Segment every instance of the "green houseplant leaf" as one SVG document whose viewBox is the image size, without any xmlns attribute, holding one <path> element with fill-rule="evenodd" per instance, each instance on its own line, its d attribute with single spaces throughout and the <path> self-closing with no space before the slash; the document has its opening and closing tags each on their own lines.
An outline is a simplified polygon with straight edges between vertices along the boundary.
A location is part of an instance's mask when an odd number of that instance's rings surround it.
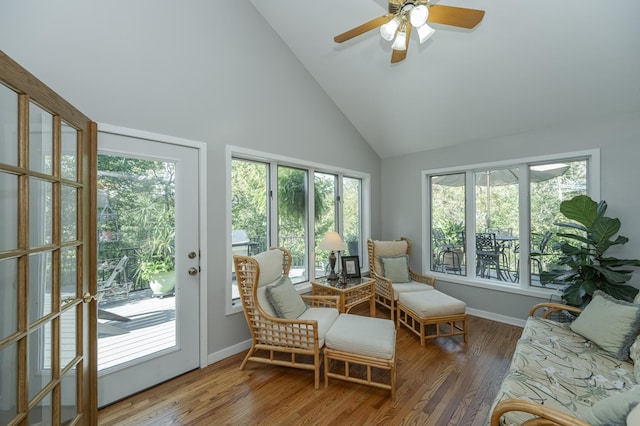
<svg viewBox="0 0 640 426">
<path fill-rule="evenodd" d="M 612 257 L 604 257 L 604 253 L 612 246 L 626 244 L 628 237 L 618 236 L 612 240 L 622 227 L 619 219 L 605 216 L 607 204 L 604 200 L 597 203 L 588 196 L 580 195 L 561 203 L 560 212 L 568 219 L 574 221 L 566 223 L 557 222 L 556 225 L 567 230 L 556 234 L 563 240 L 553 246 L 561 252 L 555 265 L 548 271 L 543 271 L 540 276 L 541 283 L 546 284 L 550 283 L 565 284 L 563 298 L 567 304 L 582 307 L 589 303 L 595 291 L 600 290 L 618 299 L 632 301 L 638 292 L 637 288 L 626 284 L 631 278 L 634 270 L 630 266 L 640 266 L 640 259 L 620 259 Z"/>
</svg>

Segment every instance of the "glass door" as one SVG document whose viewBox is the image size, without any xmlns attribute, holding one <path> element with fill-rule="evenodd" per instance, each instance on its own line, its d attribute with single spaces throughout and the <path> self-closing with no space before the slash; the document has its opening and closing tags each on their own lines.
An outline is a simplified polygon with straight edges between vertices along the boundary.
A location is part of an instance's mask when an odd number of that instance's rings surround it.
<svg viewBox="0 0 640 426">
<path fill-rule="evenodd" d="M 0 258 L 0 387 L 0 424 L 94 424 L 96 420 L 95 384 L 91 372 L 95 370 L 94 334 L 95 316 L 88 307 L 91 302 L 91 277 L 95 270 L 91 265 L 95 255 L 93 234 L 86 232 L 96 218 L 90 207 L 95 193 L 90 167 L 93 160 L 96 125 L 1 52 L 0 53 Z"/>
<path fill-rule="evenodd" d="M 98 343 L 99 405 L 103 406 L 190 370 L 199 367 L 199 250 L 198 149 L 171 143 L 160 136 L 153 138 L 99 131 L 97 219 L 98 257 Z"/>
</svg>

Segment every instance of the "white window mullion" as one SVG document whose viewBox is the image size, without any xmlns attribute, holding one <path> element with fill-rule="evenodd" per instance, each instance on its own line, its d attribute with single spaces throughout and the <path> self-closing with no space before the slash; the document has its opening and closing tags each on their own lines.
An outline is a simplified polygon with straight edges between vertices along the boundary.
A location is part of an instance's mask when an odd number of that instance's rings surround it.
<svg viewBox="0 0 640 426">
<path fill-rule="evenodd" d="M 525 289 L 530 287 L 530 243 L 531 229 L 530 195 L 529 166 L 526 164 L 521 164 L 519 168 L 519 228 L 518 232 L 519 236 L 519 256 L 518 260 L 519 272 L 519 283 L 520 287 Z"/>
<path fill-rule="evenodd" d="M 278 164 L 275 162 L 270 162 L 269 173 L 269 205 L 268 209 L 269 227 L 268 231 L 269 237 L 267 244 L 267 250 L 270 246 L 281 245 L 278 236 L 279 232 L 278 231 L 279 226 L 278 221 Z"/>
<path fill-rule="evenodd" d="M 472 171 L 466 171 L 465 176 L 465 219 L 466 245 L 465 249 L 467 254 L 466 259 L 466 272 L 468 277 L 475 278 L 476 270 L 475 266 L 476 262 L 475 231 L 476 227 L 475 208 L 475 173 Z"/>
</svg>

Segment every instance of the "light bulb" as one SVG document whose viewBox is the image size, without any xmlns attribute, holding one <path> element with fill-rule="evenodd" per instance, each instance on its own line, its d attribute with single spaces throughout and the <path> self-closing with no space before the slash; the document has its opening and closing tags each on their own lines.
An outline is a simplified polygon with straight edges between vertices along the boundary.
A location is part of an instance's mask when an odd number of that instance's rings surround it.
<svg viewBox="0 0 640 426">
<path fill-rule="evenodd" d="M 398 17 L 394 17 L 394 18 L 385 24 L 380 27 L 380 32 L 383 39 L 390 41 L 393 39 L 400 24 L 400 20 Z"/>
<path fill-rule="evenodd" d="M 435 30 L 426 24 L 421 25 L 423 26 L 417 27 L 417 30 L 419 38 L 420 43 L 422 43 L 427 40 L 434 34 Z"/>
<path fill-rule="evenodd" d="M 411 25 L 417 28 L 421 26 L 426 22 L 428 15 L 428 8 L 424 5 L 419 5 L 410 10 L 410 21 Z"/>
<path fill-rule="evenodd" d="M 406 50 L 406 32 L 402 30 L 399 30 L 397 34 L 396 38 L 392 46 L 393 50 Z"/>
</svg>

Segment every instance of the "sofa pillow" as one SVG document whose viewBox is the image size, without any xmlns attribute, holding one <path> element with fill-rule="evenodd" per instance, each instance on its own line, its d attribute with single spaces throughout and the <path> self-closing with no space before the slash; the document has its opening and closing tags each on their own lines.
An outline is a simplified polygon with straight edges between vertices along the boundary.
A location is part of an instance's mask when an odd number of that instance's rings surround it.
<svg viewBox="0 0 640 426">
<path fill-rule="evenodd" d="M 632 410 L 627 417 L 626 422 L 626 426 L 635 426 L 640 425 L 640 404 L 638 404 Z"/>
<path fill-rule="evenodd" d="M 640 401 L 640 386 L 636 385 L 628 391 L 616 394 L 596 402 L 590 409 L 585 411 L 580 417 L 592 426 L 623 426 L 627 424 L 627 417 Z"/>
<path fill-rule="evenodd" d="M 572 331 L 590 340 L 617 358 L 625 361 L 629 359 L 629 349 L 638 334 L 640 327 L 640 306 L 614 298 L 601 291 L 595 291 L 591 301 L 570 327 Z"/>
<path fill-rule="evenodd" d="M 283 251 L 276 249 L 270 250 L 254 255 L 253 258 L 259 263 L 260 273 L 258 280 L 258 286 L 274 283 L 277 279 L 281 277 L 283 272 Z"/>
<path fill-rule="evenodd" d="M 382 270 L 383 276 L 389 279 L 394 283 L 406 283 L 411 281 L 410 279 L 408 267 L 408 255 L 401 255 L 400 256 L 382 257 L 380 258 L 382 266 Z"/>
<path fill-rule="evenodd" d="M 289 319 L 294 319 L 299 317 L 308 308 L 296 290 L 288 276 L 284 276 L 275 283 L 266 286 L 266 295 L 275 312 L 278 317 Z"/>
<path fill-rule="evenodd" d="M 375 254 L 374 259 L 374 268 L 376 273 L 382 273 L 383 269 L 381 257 L 389 257 L 402 255 L 407 254 L 408 244 L 406 240 L 379 241 L 373 241 Z"/>
<path fill-rule="evenodd" d="M 636 382 L 640 384 L 640 336 L 638 336 L 635 341 L 632 345 L 630 349 L 630 358 L 632 359 L 634 366 L 634 374 Z"/>
</svg>

